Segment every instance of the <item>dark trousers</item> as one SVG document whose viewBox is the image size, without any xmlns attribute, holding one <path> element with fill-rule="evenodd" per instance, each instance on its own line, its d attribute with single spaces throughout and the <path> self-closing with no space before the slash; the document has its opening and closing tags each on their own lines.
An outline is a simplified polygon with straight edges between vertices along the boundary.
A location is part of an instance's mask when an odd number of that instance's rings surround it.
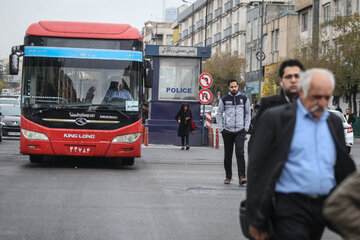
<svg viewBox="0 0 360 240">
<path fill-rule="evenodd" d="M 185 135 L 187 136 L 181 136 L 181 137 L 182 146 L 184 146 L 184 141 L 186 138 L 186 145 L 189 145 L 189 135 Z"/>
<path fill-rule="evenodd" d="M 322 214 L 322 207 L 326 197 L 324 196 L 315 198 L 301 194 L 294 193 L 292 194 L 284 194 L 276 193 L 276 200 L 274 206 L 274 213 L 272 219 L 272 225 L 275 240 L 320 240 L 324 230 L 325 224 Z"/>
<path fill-rule="evenodd" d="M 238 171 L 238 176 L 240 177 L 244 177 L 245 179 L 245 167 L 244 150 L 245 132 L 244 130 L 237 132 L 230 132 L 225 130 L 221 131 L 224 143 L 224 165 L 226 176 L 226 178 L 232 178 L 232 163 L 233 147 L 235 143 L 235 153 L 237 161 Z"/>
</svg>

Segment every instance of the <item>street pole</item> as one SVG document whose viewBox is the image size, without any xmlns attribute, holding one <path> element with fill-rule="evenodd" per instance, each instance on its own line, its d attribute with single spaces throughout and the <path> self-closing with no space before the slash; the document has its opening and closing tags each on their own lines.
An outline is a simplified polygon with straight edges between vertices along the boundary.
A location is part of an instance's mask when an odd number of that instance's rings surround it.
<svg viewBox="0 0 360 240">
<path fill-rule="evenodd" d="M 260 63 L 259 64 L 259 70 L 258 74 L 259 82 L 259 99 L 261 98 L 262 92 L 262 87 L 261 85 L 263 77 L 262 64 L 264 54 L 263 51 L 263 27 L 264 9 L 264 0 L 262 0 L 260 14 L 261 23 L 260 24 L 260 35 L 261 33 L 260 40 L 260 55 L 259 53 L 260 59 L 258 59 Z"/>
</svg>

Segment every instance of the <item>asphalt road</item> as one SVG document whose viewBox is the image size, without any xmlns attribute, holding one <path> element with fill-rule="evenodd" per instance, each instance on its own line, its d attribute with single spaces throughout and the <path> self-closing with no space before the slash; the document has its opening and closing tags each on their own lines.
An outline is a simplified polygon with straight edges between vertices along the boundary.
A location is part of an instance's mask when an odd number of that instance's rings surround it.
<svg viewBox="0 0 360 240">
<path fill-rule="evenodd" d="M 98 239 L 155 240 L 178 240 L 193 239 L 198 240 L 243 239 L 238 220 L 238 208 L 240 200 L 244 199 L 246 187 L 240 187 L 235 181 L 228 185 L 223 185 L 224 173 L 222 161 L 223 155 L 222 143 L 219 149 L 203 147 L 193 147 L 188 151 L 181 151 L 179 147 L 160 145 L 151 145 L 143 148 L 142 158 L 138 159 L 133 167 L 123 167 L 116 162 L 97 159 L 56 159 L 43 164 L 30 164 L 27 156 L 19 155 L 19 140 L 4 139 L 0 146 L 0 240 L 7 240 L 86 240 Z M 352 152 L 354 158 L 360 159 L 360 143 L 357 142 Z M 322 238 L 329 240 L 341 239 L 327 230 Z"/>
</svg>

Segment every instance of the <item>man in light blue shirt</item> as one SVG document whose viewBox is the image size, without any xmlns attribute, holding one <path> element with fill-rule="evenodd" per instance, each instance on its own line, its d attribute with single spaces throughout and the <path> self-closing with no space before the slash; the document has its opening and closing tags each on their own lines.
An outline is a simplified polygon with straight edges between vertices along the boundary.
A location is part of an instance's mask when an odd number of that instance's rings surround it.
<svg viewBox="0 0 360 240">
<path fill-rule="evenodd" d="M 335 85 L 334 75 L 326 69 L 310 69 L 300 75 L 299 88 L 299 98 L 296 102 L 276 107 L 266 110 L 260 119 L 254 133 L 254 141 L 249 156 L 247 200 L 247 218 L 250 226 L 249 231 L 254 240 L 264 240 L 268 238 L 271 230 L 275 239 L 312 240 L 320 240 L 325 226 L 325 222 L 322 215 L 322 209 L 324 201 L 330 192 L 344 179 L 355 170 L 355 165 L 346 151 L 345 140 L 342 123 L 339 117 L 326 110 Z"/>
<path fill-rule="evenodd" d="M 115 79 L 120 77 L 113 77 L 109 80 L 112 80 L 110 84 L 110 86 L 105 96 L 106 101 L 108 101 L 112 99 L 113 98 L 123 99 L 131 101 L 133 101 L 133 98 L 130 93 L 125 87 L 126 84 L 124 80 L 122 79 L 123 80 L 113 81 L 118 79 Z"/>
</svg>

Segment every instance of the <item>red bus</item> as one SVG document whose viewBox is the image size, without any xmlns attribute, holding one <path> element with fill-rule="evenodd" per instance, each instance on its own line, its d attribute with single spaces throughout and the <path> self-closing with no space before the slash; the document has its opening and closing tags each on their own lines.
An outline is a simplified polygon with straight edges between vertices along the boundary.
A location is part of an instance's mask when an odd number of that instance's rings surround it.
<svg viewBox="0 0 360 240">
<path fill-rule="evenodd" d="M 152 70 L 149 61 L 143 61 L 143 48 L 142 37 L 138 30 L 126 24 L 89 23 L 81 22 L 41 21 L 28 26 L 23 45 L 13 47 L 10 57 L 10 74 L 17 74 L 19 66 L 19 57 L 23 56 L 21 100 L 21 119 L 20 152 L 29 156 L 31 162 L 36 163 L 42 162 L 45 156 L 61 156 L 112 157 L 121 158 L 124 165 L 134 165 L 134 157 L 141 157 L 142 113 L 143 88 L 152 86 Z"/>
</svg>

